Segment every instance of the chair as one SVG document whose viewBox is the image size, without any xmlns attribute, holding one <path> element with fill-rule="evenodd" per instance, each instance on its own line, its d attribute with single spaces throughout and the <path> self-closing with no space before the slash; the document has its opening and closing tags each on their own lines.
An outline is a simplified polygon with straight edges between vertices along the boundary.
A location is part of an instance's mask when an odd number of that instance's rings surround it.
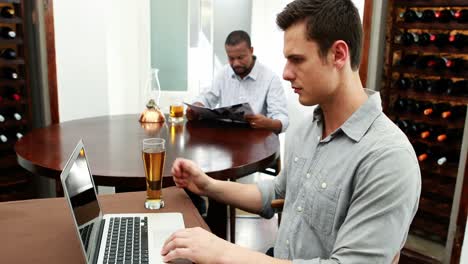
<svg viewBox="0 0 468 264">
<path fill-rule="evenodd" d="M 232 206 L 229 206 L 229 218 L 230 238 L 230 242 L 235 243 L 235 232 L 236 212 L 236 208 Z M 281 170 L 281 159 L 279 155 L 276 160 L 268 167 L 263 170 L 259 171 L 262 173 L 269 174 L 267 175 L 277 176 Z"/>
<path fill-rule="evenodd" d="M 271 207 L 275 209 L 280 210 L 283 208 L 284 204 L 284 199 L 273 199 L 271 203 Z M 391 263 L 392 264 L 398 264 L 400 257 L 400 252 L 398 252 L 394 257 Z M 278 214 L 278 225 L 280 224 L 281 218 L 281 211 L 279 211 Z"/>
</svg>

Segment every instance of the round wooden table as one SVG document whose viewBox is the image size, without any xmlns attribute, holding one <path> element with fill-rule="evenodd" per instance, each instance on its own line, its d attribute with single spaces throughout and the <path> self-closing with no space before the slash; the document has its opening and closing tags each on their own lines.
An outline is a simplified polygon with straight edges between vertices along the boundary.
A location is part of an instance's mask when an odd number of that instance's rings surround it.
<svg viewBox="0 0 468 264">
<path fill-rule="evenodd" d="M 210 176 L 219 179 L 235 179 L 263 169 L 273 164 L 279 156 L 279 141 L 277 135 L 269 131 L 216 123 L 200 122 L 184 122 L 180 124 L 162 123 L 138 123 L 138 115 L 120 115 L 81 119 L 65 122 L 39 129 L 35 129 L 28 133 L 14 145 L 19 164 L 26 169 L 34 173 L 58 179 L 65 164 L 79 139 L 83 139 L 94 180 L 97 185 L 113 186 L 142 187 L 145 183 L 141 151 L 142 139 L 153 137 L 161 137 L 166 139 L 166 158 L 164 171 L 165 181 L 172 178 L 170 172 L 172 163 L 177 157 L 181 157 L 193 160 Z"/>
<path fill-rule="evenodd" d="M 59 175 L 79 139 L 83 139 L 91 171 L 97 185 L 112 186 L 130 188 L 145 188 L 145 180 L 141 152 L 142 139 L 153 137 L 161 137 L 166 139 L 166 158 L 164 172 L 164 186 L 169 186 L 173 184 L 170 172 L 173 161 L 178 157 L 183 157 L 194 161 L 211 177 L 223 180 L 234 180 L 240 177 L 259 171 L 276 164 L 279 157 L 279 141 L 277 135 L 269 131 L 249 128 L 225 123 L 201 122 L 184 122 L 179 124 L 165 123 L 151 123 L 141 124 L 138 120 L 138 114 L 131 115 L 106 116 L 69 121 L 33 130 L 16 143 L 15 148 L 19 164 L 26 169 L 35 174 L 54 178 L 58 181 L 57 187 L 61 187 Z M 210 212 L 215 204 L 210 202 Z M 212 228 L 213 232 L 217 233 L 216 228 Z"/>
</svg>

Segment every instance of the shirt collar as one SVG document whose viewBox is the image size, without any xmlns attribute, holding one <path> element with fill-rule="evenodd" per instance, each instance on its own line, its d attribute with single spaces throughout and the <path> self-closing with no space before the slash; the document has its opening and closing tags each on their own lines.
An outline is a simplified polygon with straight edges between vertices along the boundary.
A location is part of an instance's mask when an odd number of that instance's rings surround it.
<svg viewBox="0 0 468 264">
<path fill-rule="evenodd" d="M 379 92 L 373 91 L 368 89 L 364 89 L 367 95 L 369 96 L 365 103 L 358 108 L 358 110 L 353 113 L 339 129 L 343 131 L 347 136 L 357 142 L 359 142 L 368 130 L 377 117 L 382 113 L 381 99 L 380 98 Z M 323 112 L 319 105 L 314 111 L 313 116 L 313 121 L 321 121 L 323 117 Z"/>
<path fill-rule="evenodd" d="M 257 60 L 256 56 L 253 56 L 254 61 L 254 65 L 252 69 L 248 75 L 243 78 L 245 79 L 249 78 L 255 81 L 257 79 L 259 72 L 259 65 L 258 67 L 259 62 Z M 233 78 L 241 79 L 239 78 L 241 77 L 237 76 L 237 75 L 232 68 L 233 67 L 229 67 L 232 79 Z"/>
</svg>

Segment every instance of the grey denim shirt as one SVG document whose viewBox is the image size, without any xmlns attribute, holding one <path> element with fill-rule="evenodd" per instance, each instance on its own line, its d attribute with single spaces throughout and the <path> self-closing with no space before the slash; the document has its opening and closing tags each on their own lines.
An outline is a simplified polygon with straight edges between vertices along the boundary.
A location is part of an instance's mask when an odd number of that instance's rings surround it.
<svg viewBox="0 0 468 264">
<path fill-rule="evenodd" d="M 322 111 L 318 106 L 312 118 L 305 120 L 299 128 L 291 131 L 290 141 L 286 142 L 285 167 L 273 182 L 264 181 L 257 184 L 262 195 L 263 207 L 261 215 L 268 218 L 272 217 L 274 212 L 270 204 L 272 199 L 285 198 L 282 220 L 276 240 L 274 253 L 277 258 L 293 260 L 293 263 L 343 263 L 347 264 L 382 263 L 388 264 L 404 245 L 411 222 L 417 210 L 421 187 L 421 175 L 415 152 L 404 133 L 382 112 L 380 96 L 377 92 L 366 90 L 369 98 L 341 127 L 325 138 L 321 139 L 323 127 Z"/>
</svg>

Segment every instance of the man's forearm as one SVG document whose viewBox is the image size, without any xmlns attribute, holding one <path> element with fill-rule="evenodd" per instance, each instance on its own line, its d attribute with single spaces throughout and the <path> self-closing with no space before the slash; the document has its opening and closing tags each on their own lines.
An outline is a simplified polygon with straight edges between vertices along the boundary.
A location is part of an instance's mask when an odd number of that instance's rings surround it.
<svg viewBox="0 0 468 264">
<path fill-rule="evenodd" d="M 270 129 L 274 132 L 278 134 L 281 133 L 282 129 L 282 124 L 280 120 L 274 119 L 270 119 Z"/>
<path fill-rule="evenodd" d="M 225 203 L 249 212 L 254 213 L 259 213 L 262 208 L 262 196 L 260 191 L 255 184 L 244 184 L 233 182 L 213 180 L 211 184 L 206 188 L 205 193 L 207 196 L 220 202 Z"/>
<path fill-rule="evenodd" d="M 247 249 L 237 245 L 235 245 L 235 249 L 227 252 L 221 258 L 219 262 L 221 264 L 243 264 L 247 263 L 260 264 L 292 264 L 292 261 L 283 259 L 278 259 L 268 256 L 265 254 Z"/>
</svg>

